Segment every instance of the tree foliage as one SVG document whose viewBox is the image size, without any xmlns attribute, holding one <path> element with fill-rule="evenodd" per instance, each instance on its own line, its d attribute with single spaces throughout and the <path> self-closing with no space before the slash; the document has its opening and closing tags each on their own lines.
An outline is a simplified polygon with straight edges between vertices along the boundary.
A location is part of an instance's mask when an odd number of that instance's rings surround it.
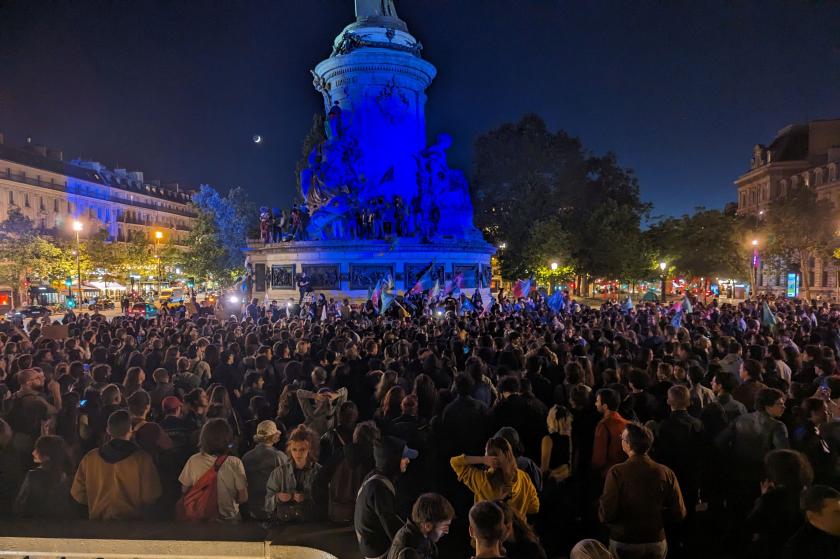
<svg viewBox="0 0 840 559">
<path fill-rule="evenodd" d="M 746 221 L 732 212 L 728 213 L 718 210 L 709 210 L 701 207 L 696 209 L 695 213 L 677 218 L 667 218 L 653 225 L 645 234 L 656 259 L 667 262 L 673 273 L 695 277 L 706 277 L 721 276 L 731 278 L 744 278 L 748 276 L 749 256 L 746 249 L 749 244 Z"/>
<path fill-rule="evenodd" d="M 619 166 L 614 155 L 595 156 L 584 148 L 580 140 L 562 131 L 551 133 L 538 115 L 527 115 L 518 122 L 505 124 L 483 135 L 476 141 L 474 174 L 471 181 L 476 223 L 489 241 L 497 245 L 504 243 L 507 248 L 499 254 L 503 277 L 510 279 L 527 276 L 550 260 L 573 266 L 579 275 L 629 277 L 640 272 L 641 222 L 650 207 L 641 201 L 637 180 L 631 171 Z"/>
<path fill-rule="evenodd" d="M 807 274 L 809 258 L 828 257 L 836 246 L 837 224 L 834 214 L 834 205 L 830 199 L 819 199 L 813 188 L 801 187 L 789 191 L 787 195 L 774 201 L 765 213 L 764 228 L 766 239 L 764 251 L 768 257 L 764 260 L 774 260 L 791 267 L 798 267 L 801 272 L 801 293 L 806 299 L 810 298 L 810 282 Z"/>
<path fill-rule="evenodd" d="M 198 214 L 198 218 L 188 240 L 189 251 L 184 257 L 184 265 L 187 272 L 198 278 L 208 279 L 227 284 L 242 272 L 244 261 L 242 250 L 249 231 L 249 226 L 257 221 L 256 209 L 242 189 L 238 187 L 230 190 L 227 196 L 223 196 L 210 186 L 202 185 L 199 191 L 193 198 L 193 204 Z"/>
</svg>

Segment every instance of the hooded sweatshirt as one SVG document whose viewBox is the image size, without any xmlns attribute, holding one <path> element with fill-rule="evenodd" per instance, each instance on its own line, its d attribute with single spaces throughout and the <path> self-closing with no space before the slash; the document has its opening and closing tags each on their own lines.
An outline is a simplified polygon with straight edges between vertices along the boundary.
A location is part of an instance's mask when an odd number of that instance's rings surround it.
<svg viewBox="0 0 840 559">
<path fill-rule="evenodd" d="M 366 558 L 378 558 L 384 556 L 389 551 L 392 541 L 405 522 L 396 514 L 397 502 L 394 483 L 400 474 L 400 464 L 405 446 L 405 441 L 392 437 L 386 437 L 374 446 L 375 469 L 368 475 L 360 490 L 356 503 L 354 518 L 354 525 L 361 553 Z"/>
<path fill-rule="evenodd" d="M 90 519 L 136 519 L 141 517 L 145 508 L 155 503 L 161 494 L 161 486 L 157 471 L 151 456 L 132 442 L 119 439 L 114 439 L 87 453 L 81 461 L 71 488 L 71 495 L 77 502 L 88 507 Z"/>
</svg>

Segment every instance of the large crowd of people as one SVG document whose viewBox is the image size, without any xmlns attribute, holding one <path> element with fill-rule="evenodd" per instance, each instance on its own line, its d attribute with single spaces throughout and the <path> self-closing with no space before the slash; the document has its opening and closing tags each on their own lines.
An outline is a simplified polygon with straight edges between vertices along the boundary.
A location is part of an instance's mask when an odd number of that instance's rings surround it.
<svg viewBox="0 0 840 559">
<path fill-rule="evenodd" d="M 437 309 L 409 299 L 381 316 L 371 304 L 290 301 L 285 307 L 252 301 L 237 314 L 173 312 L 154 317 L 66 314 L 67 338 L 43 334 L 49 319 L 0 324 L 0 515 L 9 518 L 244 522 L 352 525 L 359 546 L 354 557 L 400 559 L 436 557 L 618 559 L 679 557 L 788 558 L 840 558 L 840 310 L 824 303 L 791 300 L 695 303 L 686 311 L 650 302 L 637 306 L 610 301 L 595 309 L 566 298 L 561 310 L 537 294 L 518 300 L 501 294 L 487 304 L 453 296 Z M 332 304 L 332 313 L 309 309 Z"/>
</svg>

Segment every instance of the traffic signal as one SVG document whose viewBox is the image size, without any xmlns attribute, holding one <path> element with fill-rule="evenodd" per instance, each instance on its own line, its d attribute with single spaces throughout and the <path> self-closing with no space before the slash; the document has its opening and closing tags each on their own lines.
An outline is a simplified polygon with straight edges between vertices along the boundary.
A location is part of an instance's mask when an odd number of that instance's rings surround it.
<svg viewBox="0 0 840 559">
<path fill-rule="evenodd" d="M 75 299 L 71 297 L 68 297 L 65 302 L 67 309 L 71 309 L 75 308 L 76 304 Z"/>
<path fill-rule="evenodd" d="M 69 276 L 68 276 L 65 281 L 65 285 L 69 288 L 72 284 L 72 278 Z"/>
<path fill-rule="evenodd" d="M 195 286 L 195 278 L 193 277 L 189 277 L 187 280 L 187 287 L 192 288 L 196 287 Z"/>
</svg>

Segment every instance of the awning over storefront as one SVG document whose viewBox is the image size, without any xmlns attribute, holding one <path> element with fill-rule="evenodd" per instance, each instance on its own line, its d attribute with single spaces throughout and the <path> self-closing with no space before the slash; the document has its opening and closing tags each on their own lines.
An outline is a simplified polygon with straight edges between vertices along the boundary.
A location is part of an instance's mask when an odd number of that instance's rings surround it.
<svg viewBox="0 0 840 559">
<path fill-rule="evenodd" d="M 125 291 L 127 288 L 116 282 L 92 281 L 88 284 L 96 289 L 102 291 L 108 290 L 113 291 Z"/>
</svg>

